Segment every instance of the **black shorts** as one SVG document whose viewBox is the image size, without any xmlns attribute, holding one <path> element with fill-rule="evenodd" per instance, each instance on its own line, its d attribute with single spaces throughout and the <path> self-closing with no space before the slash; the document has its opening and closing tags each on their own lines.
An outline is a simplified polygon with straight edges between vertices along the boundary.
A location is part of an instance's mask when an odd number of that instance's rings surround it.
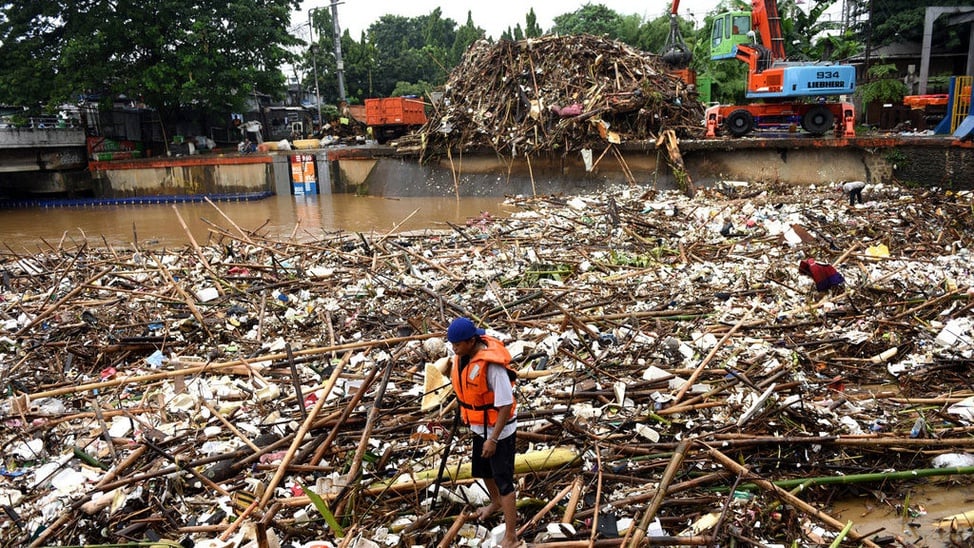
<svg viewBox="0 0 974 548">
<path fill-rule="evenodd" d="M 481 457 L 485 438 L 474 434 L 472 462 L 472 476 L 478 478 L 493 478 L 502 496 L 514 492 L 514 469 L 516 433 L 498 441 L 494 455 L 488 459 Z"/>
</svg>

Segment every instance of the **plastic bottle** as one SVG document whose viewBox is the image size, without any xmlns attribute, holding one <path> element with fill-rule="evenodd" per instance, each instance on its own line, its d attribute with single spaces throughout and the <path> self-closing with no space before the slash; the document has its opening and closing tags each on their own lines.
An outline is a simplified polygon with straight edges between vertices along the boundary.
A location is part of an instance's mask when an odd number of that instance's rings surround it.
<svg viewBox="0 0 974 548">
<path fill-rule="evenodd" d="M 923 417 L 916 418 L 916 420 L 911 430 L 910 437 L 913 438 L 918 438 L 924 433 L 925 429 L 925 422 Z"/>
</svg>

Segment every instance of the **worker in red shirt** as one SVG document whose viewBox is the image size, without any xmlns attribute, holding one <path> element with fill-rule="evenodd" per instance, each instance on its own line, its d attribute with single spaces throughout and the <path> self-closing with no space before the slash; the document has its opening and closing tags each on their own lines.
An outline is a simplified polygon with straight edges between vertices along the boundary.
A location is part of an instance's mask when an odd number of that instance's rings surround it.
<svg viewBox="0 0 974 548">
<path fill-rule="evenodd" d="M 504 513 L 505 532 L 501 548 L 513 548 L 519 544 L 517 537 L 517 516 L 515 500 L 514 469 L 516 429 L 516 404 L 513 394 L 516 372 L 510 367 L 511 355 L 500 340 L 486 335 L 484 330 L 476 328 L 471 320 L 461 317 L 452 321 L 447 332 L 447 339 L 452 345 L 455 355 L 451 370 L 451 381 L 460 406 L 461 419 L 468 425 L 474 434 L 472 458 L 472 473 L 474 477 L 482 478 L 490 495 L 491 502 L 476 512 L 477 519 L 485 519 L 498 510 Z"/>
</svg>

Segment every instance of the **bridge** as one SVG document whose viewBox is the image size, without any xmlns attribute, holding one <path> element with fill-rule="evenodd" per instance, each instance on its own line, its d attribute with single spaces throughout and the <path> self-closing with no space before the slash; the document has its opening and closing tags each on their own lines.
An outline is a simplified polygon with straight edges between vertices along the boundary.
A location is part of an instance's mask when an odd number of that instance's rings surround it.
<svg viewBox="0 0 974 548">
<path fill-rule="evenodd" d="M 84 129 L 80 127 L 59 127 L 56 118 L 33 118 L 27 127 L 0 127 L 0 197 L 4 197 L 58 193 L 63 194 L 88 193 L 91 189 L 91 181 L 87 174 L 87 158 Z"/>
</svg>

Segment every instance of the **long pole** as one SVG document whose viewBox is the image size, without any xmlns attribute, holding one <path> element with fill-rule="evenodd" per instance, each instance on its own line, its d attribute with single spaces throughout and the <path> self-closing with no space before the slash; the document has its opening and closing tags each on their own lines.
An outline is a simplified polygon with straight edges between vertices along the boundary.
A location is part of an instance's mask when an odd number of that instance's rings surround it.
<svg viewBox="0 0 974 548">
<path fill-rule="evenodd" d="M 331 7 L 333 23 L 333 34 L 335 55 L 336 59 L 339 100 L 343 102 L 346 101 L 345 85 L 344 82 L 343 59 L 341 47 L 341 35 L 337 9 L 339 2 L 338 0 L 331 0 Z"/>
<path fill-rule="evenodd" d="M 315 90 L 316 97 L 317 117 L 319 128 L 320 129 L 322 125 L 321 108 L 321 103 L 318 80 L 318 74 L 316 60 L 316 48 L 314 42 L 312 16 L 315 10 L 311 9 L 308 14 L 309 20 L 309 38 L 311 43 L 310 48 L 310 52 L 312 57 L 314 70 Z"/>
</svg>

